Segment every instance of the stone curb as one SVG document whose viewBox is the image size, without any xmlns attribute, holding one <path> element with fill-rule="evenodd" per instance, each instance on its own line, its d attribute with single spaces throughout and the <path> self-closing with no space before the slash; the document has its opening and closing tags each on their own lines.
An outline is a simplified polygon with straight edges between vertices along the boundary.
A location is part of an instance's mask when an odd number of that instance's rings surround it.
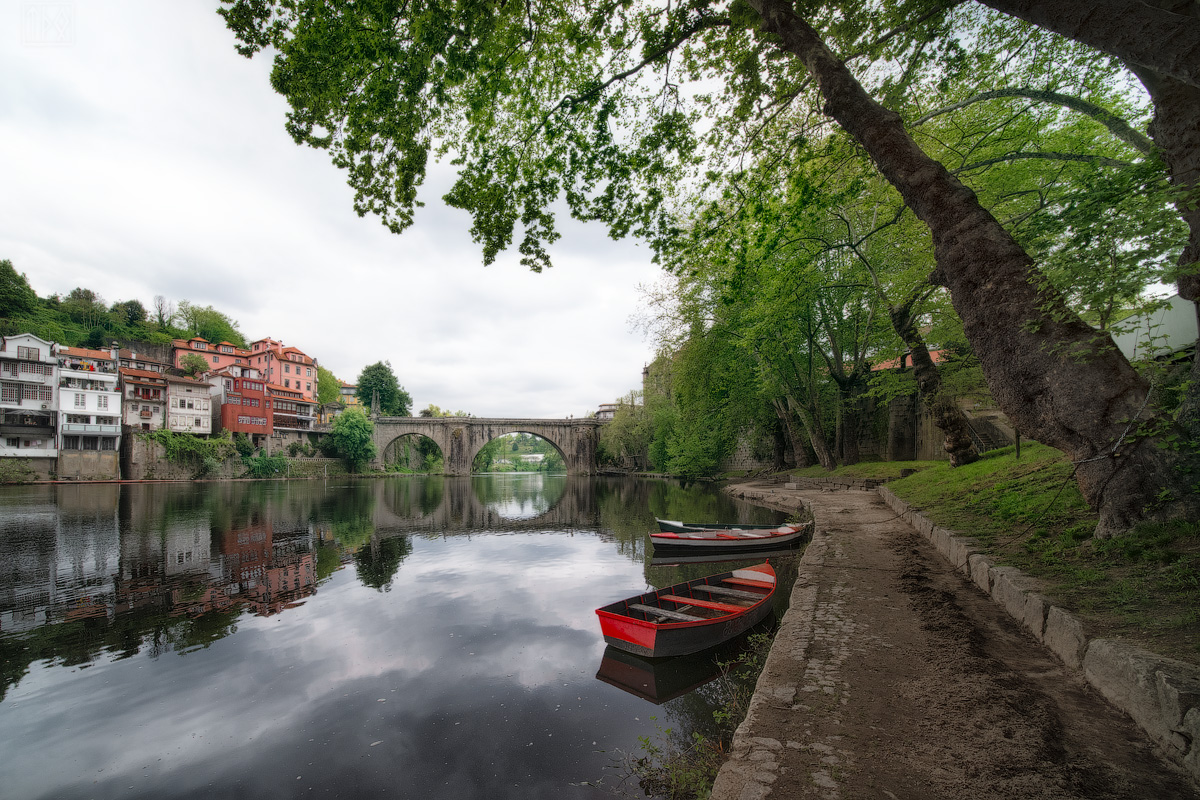
<svg viewBox="0 0 1200 800">
<path fill-rule="evenodd" d="M 882 485 L 876 490 L 885 503 L 899 516 L 932 542 L 942 556 L 1000 605 L 1068 666 L 1082 671 L 1086 681 L 1118 708 L 1130 716 L 1171 759 L 1182 766 L 1192 777 L 1200 781 L 1200 667 L 1161 656 L 1117 640 L 1089 637 L 1082 622 L 1069 612 L 1053 604 L 1040 591 L 1044 584 L 1013 567 L 999 566 L 980 551 L 977 542 L 935 525 Z"/>
</svg>

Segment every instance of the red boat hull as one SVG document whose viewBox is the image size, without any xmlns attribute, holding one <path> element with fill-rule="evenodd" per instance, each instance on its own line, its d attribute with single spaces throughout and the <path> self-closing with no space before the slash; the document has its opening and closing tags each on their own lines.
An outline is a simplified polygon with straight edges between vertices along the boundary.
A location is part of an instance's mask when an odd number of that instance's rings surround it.
<svg viewBox="0 0 1200 800">
<path fill-rule="evenodd" d="M 739 635 L 764 619 L 772 610 L 776 576 L 770 565 L 764 564 L 698 579 L 616 602 L 596 610 L 604 639 L 610 645 L 641 656 L 656 658 L 689 654 L 710 648 Z M 727 595 L 741 593 L 735 601 Z"/>
</svg>

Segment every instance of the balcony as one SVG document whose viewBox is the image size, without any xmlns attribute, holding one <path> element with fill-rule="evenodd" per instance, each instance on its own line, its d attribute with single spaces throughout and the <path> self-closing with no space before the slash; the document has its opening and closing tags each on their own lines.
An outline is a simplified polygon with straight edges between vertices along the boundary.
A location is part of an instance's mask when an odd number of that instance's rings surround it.
<svg viewBox="0 0 1200 800">
<path fill-rule="evenodd" d="M 27 383 L 44 385 L 53 383 L 54 375 L 25 372 L 14 373 L 7 370 L 0 372 L 0 378 L 6 381 L 15 381 L 23 383 Z"/>
<path fill-rule="evenodd" d="M 153 417 L 154 413 L 152 410 L 146 409 L 142 409 L 139 413 L 140 418 L 149 419 Z"/>
<path fill-rule="evenodd" d="M 23 413 L 10 411 L 0 415 L 0 433 L 16 435 L 33 436 L 54 436 L 54 416 L 48 413 L 41 413 L 27 412 Z"/>
<path fill-rule="evenodd" d="M 116 392 L 115 375 L 113 381 L 101 381 L 88 378 L 68 377 L 64 377 L 60 379 L 59 384 L 60 388 L 77 390 Z"/>
<path fill-rule="evenodd" d="M 106 363 L 100 364 L 85 360 L 71 359 L 60 359 L 59 363 L 60 369 L 78 372 L 110 374 L 116 374 L 116 369 Z"/>
<path fill-rule="evenodd" d="M 65 434 L 74 433 L 111 434 L 115 435 L 120 433 L 120 424 L 89 424 L 65 422 L 61 426 L 61 432 Z"/>
</svg>

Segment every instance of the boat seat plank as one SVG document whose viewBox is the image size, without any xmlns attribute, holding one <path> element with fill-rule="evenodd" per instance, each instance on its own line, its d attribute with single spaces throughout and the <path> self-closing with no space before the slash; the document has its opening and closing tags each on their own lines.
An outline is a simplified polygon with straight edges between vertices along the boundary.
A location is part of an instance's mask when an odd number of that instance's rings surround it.
<svg viewBox="0 0 1200 800">
<path fill-rule="evenodd" d="M 772 588 L 775 585 L 769 582 L 733 577 L 721 579 L 723 583 L 768 589 Z"/>
<path fill-rule="evenodd" d="M 704 621 L 705 618 L 672 610 L 654 607 L 641 604 L 630 604 L 628 608 L 644 612 L 647 614 L 680 621 Z"/>
<path fill-rule="evenodd" d="M 673 602 L 683 605 L 691 605 L 699 608 L 703 608 L 732 613 L 745 611 L 748 606 L 743 606 L 720 602 L 695 598 L 690 598 L 674 595 L 661 595 L 659 599 Z"/>
<path fill-rule="evenodd" d="M 693 591 L 697 591 L 731 597 L 754 600 L 759 600 L 766 596 L 760 593 L 736 589 L 729 587 L 710 585 L 697 585 L 692 587 Z"/>
</svg>

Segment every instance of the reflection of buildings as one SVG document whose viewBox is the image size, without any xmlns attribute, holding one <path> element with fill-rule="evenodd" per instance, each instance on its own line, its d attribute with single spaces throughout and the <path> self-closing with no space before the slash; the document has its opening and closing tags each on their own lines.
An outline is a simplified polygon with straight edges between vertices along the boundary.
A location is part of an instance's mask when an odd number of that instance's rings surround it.
<svg viewBox="0 0 1200 800">
<path fill-rule="evenodd" d="M 258 615 L 269 615 L 277 613 L 316 592 L 315 560 L 308 537 L 289 537 L 276 544 L 274 540 L 272 521 L 256 517 L 250 525 L 224 532 L 221 542 L 221 564 L 227 595 L 237 595 L 240 603 L 246 604 Z"/>
<path fill-rule="evenodd" d="M 0 559 L 7 571 L 0 585 L 0 631 L 6 633 L 27 631 L 44 624 L 65 622 L 90 617 L 111 617 L 115 606 L 115 580 L 120 550 L 117 511 L 118 486 L 113 485 L 41 487 L 46 502 L 14 509 L 6 508 L 0 516 Z"/>
</svg>

